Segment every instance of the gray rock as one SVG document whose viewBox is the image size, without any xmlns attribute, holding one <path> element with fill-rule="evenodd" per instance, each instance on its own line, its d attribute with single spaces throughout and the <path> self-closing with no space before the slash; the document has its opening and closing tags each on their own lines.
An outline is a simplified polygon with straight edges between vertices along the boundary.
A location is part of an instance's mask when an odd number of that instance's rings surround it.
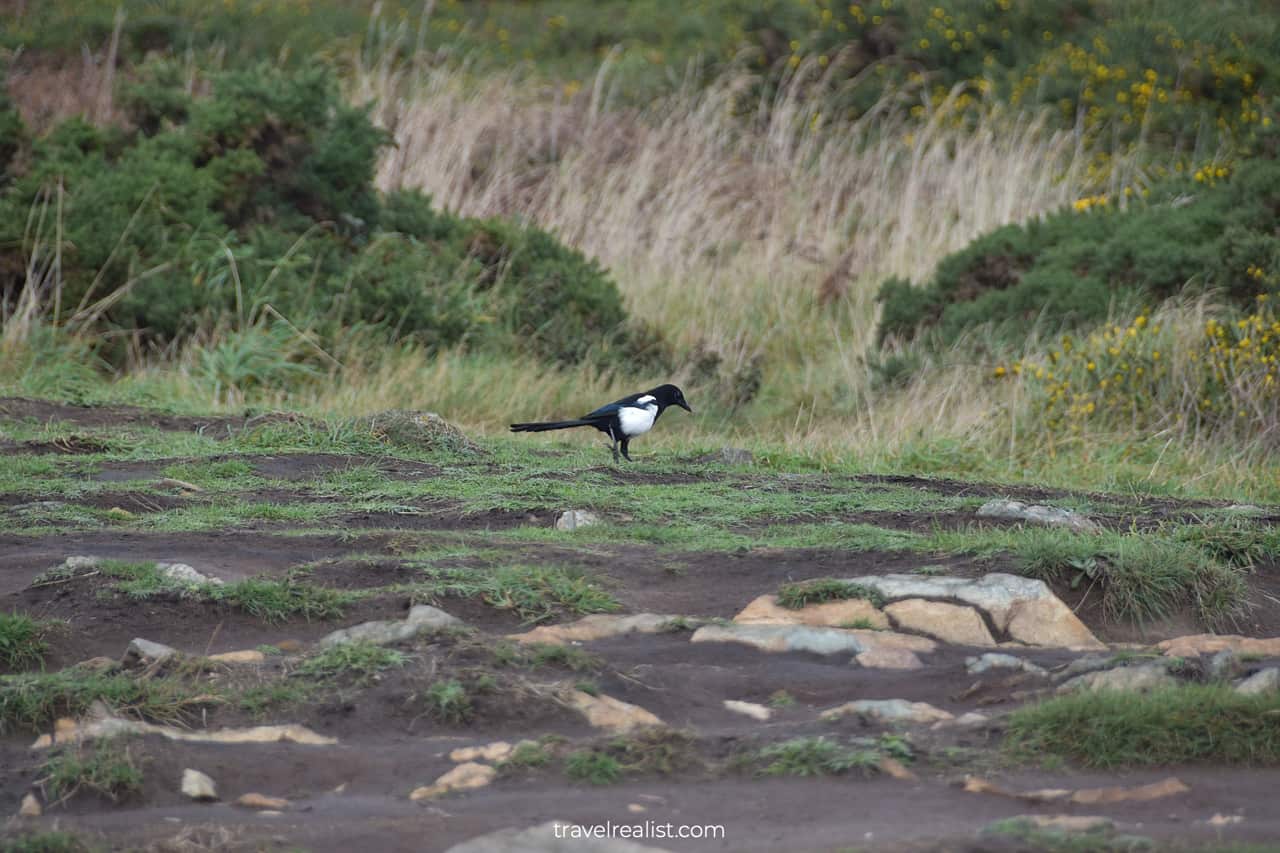
<svg viewBox="0 0 1280 853">
<path fill-rule="evenodd" d="M 821 654 L 848 653 L 855 654 L 863 652 L 867 647 L 857 635 L 843 629 L 794 625 L 757 623 L 703 626 L 692 634 L 691 642 L 735 642 L 771 652 L 806 651 Z"/>
<path fill-rule="evenodd" d="M 1211 656 L 1208 666 L 1208 674 L 1213 680 L 1225 681 L 1233 679 L 1239 674 L 1241 667 L 1241 662 L 1233 649 L 1224 649 Z"/>
<path fill-rule="evenodd" d="M 1049 673 L 1043 668 L 1031 662 L 1010 654 L 996 653 L 987 653 L 980 656 L 966 658 L 966 668 L 968 673 L 976 675 L 985 673 L 995 669 L 1006 669 L 1026 672 L 1046 677 Z"/>
<path fill-rule="evenodd" d="M 1259 671 L 1238 683 L 1235 688 L 1236 692 L 1247 695 L 1256 695 L 1280 690 L 1280 668 L 1270 667 Z"/>
<path fill-rule="evenodd" d="M 220 578 L 203 574 L 196 570 L 191 566 L 183 563 L 157 562 L 155 564 L 158 571 L 166 578 L 177 583 L 193 585 L 212 584 L 221 585 L 225 582 Z"/>
<path fill-rule="evenodd" d="M 643 845 L 629 840 L 617 838 L 593 838 L 574 833 L 575 824 L 565 820 L 555 820 L 524 829 L 509 828 L 486 834 L 450 847 L 445 853 L 668 853 L 667 849 Z"/>
<path fill-rule="evenodd" d="M 753 454 L 748 450 L 739 448 L 725 447 L 719 451 L 719 461 L 727 465 L 749 465 L 753 464 Z"/>
<path fill-rule="evenodd" d="M 572 531 L 580 528 L 598 524 L 602 521 L 596 514 L 583 510 L 572 509 L 562 512 L 557 519 L 555 526 L 558 530 Z"/>
<path fill-rule="evenodd" d="M 911 702 L 901 699 L 887 700 L 858 700 L 826 710 L 819 715 L 821 719 L 830 721 L 852 714 L 873 718 L 882 722 L 897 723 L 934 723 L 950 721 L 955 718 L 951 713 L 924 702 Z"/>
<path fill-rule="evenodd" d="M 1020 501 L 997 499 L 983 504 L 977 511 L 978 517 L 1026 521 L 1051 526 L 1064 526 L 1075 530 L 1092 532 L 1099 529 L 1096 523 L 1084 516 L 1070 510 L 1035 504 L 1029 505 Z"/>
<path fill-rule="evenodd" d="M 417 605 L 412 607 L 406 619 L 402 620 L 372 621 L 335 631 L 322 638 L 317 644 L 319 648 L 325 649 L 353 642 L 367 642 L 380 645 L 384 645 L 409 639 L 423 632 L 463 626 L 463 622 L 440 609 L 427 605 Z"/>
<path fill-rule="evenodd" d="M 1083 690 L 1091 691 L 1104 690 L 1131 691 L 1140 692 L 1176 684 L 1178 680 L 1168 673 L 1166 662 L 1159 661 L 1145 664 L 1120 667 L 1087 673 L 1065 682 L 1056 689 L 1059 694 Z"/>
<path fill-rule="evenodd" d="M 1247 515 L 1261 515 L 1265 514 L 1263 509 L 1258 506 L 1250 504 L 1234 504 L 1225 507 L 1223 511 L 1236 514 Z"/>
<path fill-rule="evenodd" d="M 1086 673 L 1113 668 L 1119 664 L 1114 655 L 1106 654 L 1098 654 L 1096 655 L 1087 655 L 1072 661 L 1060 670 L 1056 670 L 1052 676 L 1054 680 L 1063 681 Z"/>
<path fill-rule="evenodd" d="M 215 784 L 209 776 L 198 770 L 187 768 L 183 770 L 181 782 L 181 793 L 189 798 L 198 801 L 216 801 L 218 797 Z"/>
<path fill-rule="evenodd" d="M 67 557 L 62 564 L 62 568 L 69 572 L 74 572 L 89 571 L 95 569 L 103 562 L 103 558 L 97 556 L 87 555 L 76 555 Z"/>
<path fill-rule="evenodd" d="M 149 661 L 163 661 L 180 654 L 178 650 L 170 646 L 140 638 L 135 638 L 129 644 L 123 658 L 126 663 L 135 663 Z"/>
</svg>

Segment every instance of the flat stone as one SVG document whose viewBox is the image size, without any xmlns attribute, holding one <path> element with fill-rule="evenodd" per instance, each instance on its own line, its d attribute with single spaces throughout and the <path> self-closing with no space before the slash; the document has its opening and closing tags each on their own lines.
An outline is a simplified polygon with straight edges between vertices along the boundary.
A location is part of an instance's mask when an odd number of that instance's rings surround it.
<svg viewBox="0 0 1280 853">
<path fill-rule="evenodd" d="M 102 563 L 104 558 L 92 555 L 74 555 L 66 558 L 61 566 L 62 569 L 69 572 L 80 572 L 89 571 L 98 568 Z"/>
<path fill-rule="evenodd" d="M 857 700 L 823 711 L 820 715 L 820 719 L 830 721 L 854 714 L 890 723 L 931 723 L 953 720 L 955 715 L 924 702 L 911 702 L 899 699 L 887 700 Z"/>
<path fill-rule="evenodd" d="M 410 799 L 414 801 L 433 798 L 453 791 L 470 790 L 489 785 L 497 777 L 497 771 L 493 766 L 472 762 L 466 762 L 441 775 L 432 785 L 416 788 L 410 794 Z"/>
<path fill-rule="evenodd" d="M 743 624 L 734 623 L 729 625 L 709 625 L 699 628 L 691 638 L 691 642 L 732 642 L 752 646 L 766 652 L 804 651 L 820 654 L 850 653 L 855 655 L 878 649 L 897 648 L 915 652 L 931 652 L 937 647 L 934 642 L 925 638 L 880 631 L 794 625 L 759 624 L 755 623 Z"/>
<path fill-rule="evenodd" d="M 755 599 L 733 618 L 734 623 L 747 624 L 792 624 L 825 627 L 850 627 L 861 622 L 860 627 L 875 629 L 888 629 L 890 625 L 886 615 L 866 599 L 846 599 L 812 604 L 794 610 L 777 604 L 777 595 L 762 595 Z"/>
<path fill-rule="evenodd" d="M 448 848 L 447 853 L 669 853 L 668 849 L 643 845 L 623 838 L 596 838 L 591 832 L 592 826 L 579 826 L 568 820 L 555 820 L 527 828 L 511 828 L 485 834 Z"/>
<path fill-rule="evenodd" d="M 1047 676 L 1048 672 L 1043 668 L 1031 662 L 1011 654 L 999 653 L 986 653 L 980 656 L 966 658 L 966 670 L 969 674 L 976 675 L 983 674 L 994 669 L 1004 669 L 1029 672 L 1036 675 Z"/>
<path fill-rule="evenodd" d="M 221 585 L 225 582 L 216 576 L 206 575 L 198 571 L 188 564 L 168 562 L 156 562 L 155 566 L 161 575 L 176 583 L 191 585 L 199 585 L 208 584 Z"/>
<path fill-rule="evenodd" d="M 263 810 L 281 812 L 289 808 L 291 802 L 285 798 L 273 797 L 254 792 L 250 792 L 242 795 L 235 800 L 235 804 L 242 807 Z"/>
<path fill-rule="evenodd" d="M 921 599 L 907 599 L 887 605 L 883 611 L 892 619 L 898 628 L 926 634 L 944 642 L 958 645 L 981 646 L 995 646 L 995 641 L 981 615 L 973 607 Z"/>
<path fill-rule="evenodd" d="M 1280 657 L 1280 637 L 1262 639 L 1233 635 L 1198 634 L 1184 636 L 1160 642 L 1157 646 L 1165 655 L 1173 657 L 1193 657 L 1205 654 L 1214 654 L 1229 648 L 1239 656 Z"/>
<path fill-rule="evenodd" d="M 40 817 L 43 812 L 42 806 L 39 799 L 32 793 L 28 792 L 23 796 L 18 813 L 18 817 Z"/>
<path fill-rule="evenodd" d="M 599 516 L 589 511 L 573 509 L 562 512 L 557 518 L 555 526 L 556 530 L 572 531 L 577 529 L 599 524 L 601 520 Z"/>
<path fill-rule="evenodd" d="M 208 660 L 226 664 L 241 665 L 263 664 L 267 657 L 263 652 L 256 650 L 239 650 L 209 655 Z"/>
<path fill-rule="evenodd" d="M 1256 695 L 1273 692 L 1280 690 L 1280 668 L 1270 667 L 1261 670 L 1242 680 L 1235 687 L 1235 692 L 1246 695 Z"/>
<path fill-rule="evenodd" d="M 727 710 L 750 717 L 758 721 L 765 722 L 771 718 L 773 712 L 769 707 L 756 703 L 737 700 L 724 700 L 723 705 Z"/>
<path fill-rule="evenodd" d="M 523 643 L 538 643 L 560 645 L 576 642 L 586 642 L 631 633 L 653 634 L 667 631 L 672 622 L 681 617 L 648 613 L 628 615 L 593 614 L 572 622 L 554 625 L 538 626 L 527 632 L 507 635 L 508 639 Z"/>
<path fill-rule="evenodd" d="M 1075 815 L 1043 815 L 1029 814 L 996 821 L 990 828 L 1006 825 L 1012 821 L 1017 821 L 1038 829 L 1067 833 L 1091 833 L 1104 831 L 1114 828 L 1114 822 L 1111 818 L 1103 816 Z"/>
<path fill-rule="evenodd" d="M 119 668 L 121 665 L 119 661 L 105 656 L 97 656 L 80 662 L 76 664 L 76 667 L 98 672 L 109 672 Z"/>
<path fill-rule="evenodd" d="M 1082 690 L 1092 691 L 1103 690 L 1132 691 L 1141 692 L 1177 684 L 1177 679 L 1168 673 L 1164 661 L 1130 666 L 1121 666 L 1111 669 L 1090 672 L 1071 679 L 1058 686 L 1057 693 L 1067 693 Z"/>
<path fill-rule="evenodd" d="M 198 770 L 187 768 L 183 770 L 181 781 L 181 793 L 191 799 L 198 801 L 216 801 L 218 797 L 214 781 L 206 774 Z"/>
<path fill-rule="evenodd" d="M 1007 632 L 1013 640 L 1044 646 L 1105 648 L 1042 581 L 1004 573 L 991 573 L 977 579 L 948 576 L 924 576 L 909 574 L 894 574 L 853 578 L 848 581 L 876 590 L 888 600 L 917 598 L 958 601 L 984 610 L 997 631 Z M 1030 606 L 1034 601 L 1043 603 Z"/>
<path fill-rule="evenodd" d="M 1188 792 L 1190 788 L 1174 776 L 1160 781 L 1143 785 L 1085 789 L 1040 789 L 1020 792 L 1007 789 L 976 776 L 965 777 L 964 790 L 968 792 L 993 794 L 1037 803 L 1052 802 L 1069 802 L 1088 805 L 1093 805 L 1127 801 L 1149 801 Z"/>
<path fill-rule="evenodd" d="M 639 728 L 664 725 L 662 721 L 655 715 L 645 709 L 605 695 L 594 696 L 579 690 L 570 690 L 567 696 L 567 704 L 582 714 L 593 727 L 621 734 L 626 734 Z"/>
<path fill-rule="evenodd" d="M 428 605 L 416 605 L 410 609 L 408 616 L 402 620 L 371 621 L 335 631 L 320 639 L 317 644 L 319 648 L 326 649 L 353 642 L 365 642 L 384 645 L 411 639 L 421 633 L 449 628 L 462 627 L 463 622 L 442 610 Z"/>
<path fill-rule="evenodd" d="M 1099 528 L 1097 524 L 1083 515 L 1070 510 L 1043 505 L 1026 503 L 1014 500 L 996 499 L 983 504 L 977 511 L 977 517 L 1024 521 L 1049 526 L 1061 526 L 1084 532 L 1096 532 Z"/>
<path fill-rule="evenodd" d="M 881 669 L 910 670 L 923 668 L 923 664 L 916 653 L 904 648 L 876 647 L 856 655 L 853 660 L 863 667 Z"/>
<path fill-rule="evenodd" d="M 1189 792 L 1191 788 L 1175 777 L 1169 777 L 1163 780 L 1145 785 L 1112 787 L 1076 790 L 1070 797 L 1070 801 L 1079 804 L 1104 804 L 1131 801 L 1144 802 Z"/>
<path fill-rule="evenodd" d="M 175 741 L 202 743 L 237 744 L 289 742 L 306 745 L 335 745 L 338 739 L 320 735 L 303 726 L 295 724 L 269 725 L 238 729 L 204 730 L 182 729 L 113 716 L 96 702 L 93 718 L 78 722 L 64 717 L 56 722 L 54 735 L 43 734 L 32 744 L 31 749 L 45 749 L 57 743 L 76 742 L 125 734 L 156 734 Z"/>
<path fill-rule="evenodd" d="M 479 760 L 496 761 L 504 759 L 511 754 L 514 748 L 511 743 L 504 741 L 497 741 L 484 745 L 454 749 L 449 754 L 450 760 L 456 763 L 471 762 Z"/>
<path fill-rule="evenodd" d="M 128 644 L 123 660 L 127 663 L 137 663 L 149 661 L 163 661 L 180 654 L 177 649 L 167 645 L 147 640 L 143 638 L 135 638 Z"/>
<path fill-rule="evenodd" d="M 1208 666 L 1208 674 L 1211 679 L 1223 681 L 1235 678 L 1242 666 L 1240 659 L 1232 649 L 1225 649 L 1211 656 Z"/>
<path fill-rule="evenodd" d="M 893 778 L 905 781 L 918 781 L 917 775 L 910 770 L 898 760 L 888 755 L 882 757 L 878 763 L 878 768 L 887 775 Z"/>
</svg>

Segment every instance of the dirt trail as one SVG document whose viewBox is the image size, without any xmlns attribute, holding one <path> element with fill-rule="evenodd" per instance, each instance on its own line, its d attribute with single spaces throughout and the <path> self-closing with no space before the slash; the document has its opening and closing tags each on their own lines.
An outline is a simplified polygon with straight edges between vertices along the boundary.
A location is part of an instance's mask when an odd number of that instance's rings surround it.
<svg viewBox="0 0 1280 853">
<path fill-rule="evenodd" d="M 1026 814 L 1106 814 L 1120 831 L 1174 842 L 1280 838 L 1279 769 L 1189 766 L 1112 773 L 1010 763 L 1000 757 L 1001 715 L 1033 699 L 1049 683 L 1011 672 L 974 676 L 965 659 L 992 649 L 941 643 L 912 670 L 857 665 L 850 653 L 768 652 L 731 642 L 690 642 L 700 619 L 721 627 L 754 599 L 790 582 L 916 571 L 970 579 L 1018 568 L 1008 555 L 930 557 L 903 551 L 759 547 L 728 552 L 679 550 L 656 545 L 525 541 L 490 534 L 553 527 L 558 507 L 475 510 L 423 498 L 415 511 L 342 509 L 300 532 L 279 521 L 258 521 L 210 532 L 156 532 L 141 525 L 67 524 L 50 533 L 0 533 L 0 610 L 56 621 L 44 667 L 50 672 L 99 656 L 118 660 L 135 636 L 170 645 L 189 656 L 266 648 L 262 664 L 183 671 L 156 665 L 131 677 L 196 680 L 214 698 L 184 720 L 189 731 L 288 722 L 338 740 L 336 745 L 176 743 L 154 734 L 132 740 L 144 768 L 142 789 L 116 803 L 86 792 L 6 831 L 59 826 L 125 850 L 186 835 L 191 849 L 440 850 L 487 832 L 548 822 L 723 824 L 723 839 L 647 841 L 672 851 L 873 850 L 1016 850 L 1018 841 L 979 834 L 995 820 Z M 613 636 L 572 645 L 576 659 L 524 657 L 504 636 L 526 630 L 512 596 L 546 593 L 463 587 L 511 566 L 563 566 L 612 595 L 620 614 L 655 613 L 691 618 L 660 633 Z M 267 621 L 245 609 L 180 589 L 130 598 L 109 574 L 46 575 L 73 554 L 137 562 L 178 561 L 223 581 L 285 581 L 346 595 L 340 617 Z M 575 750 L 609 750 L 614 740 L 564 704 L 569 687 L 634 704 L 688 735 L 684 754 L 667 754 L 668 772 L 638 764 L 613 785 L 591 785 L 566 775 L 568 756 Z M 401 619 L 421 602 L 435 604 L 474 629 L 400 642 L 401 665 L 359 680 L 299 674 L 330 631 L 374 620 Z M 8 443 L 0 453 L 60 458 L 103 451 L 102 431 L 141 425 L 221 435 L 259 423 L 249 418 L 181 418 L 128 407 L 86 408 L 26 400 L 3 400 L 0 420 L 68 421 L 94 434 L 65 443 Z M 858 770 L 816 778 L 763 776 L 741 757 L 786 741 L 814 736 L 861 744 L 907 743 L 914 781 Z M 284 486 L 257 498 L 275 504 L 321 502 L 307 484 L 334 472 L 365 465 L 408 480 L 449 476 L 447 465 L 336 453 L 274 453 L 250 458 L 253 471 Z M 460 746 L 541 738 L 552 758 L 546 766 L 508 770 L 482 789 L 416 803 L 408 794 L 456 766 L 447 753 Z M 1032 803 L 960 787 L 970 773 L 1015 790 L 1143 785 L 1176 775 L 1191 791 L 1160 800 L 1088 806 Z M 856 483 L 919 489 L 934 495 L 1060 500 L 1065 493 L 903 477 L 771 477 L 772 486 L 827 495 Z M 192 496 L 87 490 L 82 494 L 46 495 L 38 482 L 0 497 L 4 518 L 46 497 L 102 513 L 118 506 L 140 515 L 182 507 Z M 953 715 L 984 713 L 988 723 L 938 728 L 916 723 L 902 728 L 854 715 L 832 722 L 821 711 L 862 698 L 924 702 Z M 32 726 L 12 725 L 0 735 L 0 815 L 12 815 L 41 772 Z M 1145 642 L 1200 629 L 1184 613 L 1143 629 L 1108 624 L 1081 591 L 1057 590 L 1102 640 Z M 1242 627 L 1253 636 L 1280 636 L 1280 572 L 1272 560 L 1250 577 L 1256 605 Z M 861 512 L 844 520 L 917 531 L 976 523 L 966 512 Z M 637 483 L 676 490 L 695 487 L 706 478 L 601 468 L 613 489 Z M 158 477 L 169 460 L 107 459 L 98 467 L 98 483 Z M 433 712 L 432 689 L 452 680 L 470 690 L 469 720 Z M 1129 510 L 1149 522 L 1195 514 L 1217 504 L 1150 499 Z M 191 766 L 215 779 L 222 802 L 195 805 L 179 793 L 179 778 Z M 1061 648 L 1008 648 L 1027 662 L 1053 671 L 1085 654 Z M 248 791 L 288 798 L 284 814 L 266 816 L 230 803 Z M 726 699 L 772 706 L 766 722 L 727 709 Z M 454 586 L 425 587 L 428 568 L 446 572 Z M 256 706 L 243 698 L 294 689 Z M 1249 671 L 1277 663 L 1266 658 L 1247 662 Z M 574 620 L 563 608 L 544 623 Z"/>
</svg>

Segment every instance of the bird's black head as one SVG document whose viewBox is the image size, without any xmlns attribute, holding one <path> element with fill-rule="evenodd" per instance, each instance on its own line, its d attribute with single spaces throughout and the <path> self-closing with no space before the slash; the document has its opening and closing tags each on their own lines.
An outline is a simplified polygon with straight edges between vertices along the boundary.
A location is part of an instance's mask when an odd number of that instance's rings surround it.
<svg viewBox="0 0 1280 853">
<path fill-rule="evenodd" d="M 664 384 L 647 392 L 664 408 L 672 405 L 679 406 L 692 414 L 692 409 L 688 405 L 680 388 L 671 384 Z"/>
</svg>

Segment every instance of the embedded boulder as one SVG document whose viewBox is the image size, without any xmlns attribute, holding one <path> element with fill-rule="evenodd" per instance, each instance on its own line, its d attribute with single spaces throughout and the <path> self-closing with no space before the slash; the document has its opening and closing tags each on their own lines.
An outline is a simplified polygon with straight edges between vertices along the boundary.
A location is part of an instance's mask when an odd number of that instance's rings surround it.
<svg viewBox="0 0 1280 853">
<path fill-rule="evenodd" d="M 796 609 L 787 608 L 778 604 L 777 595 L 762 595 L 752 601 L 732 619 L 737 624 L 787 624 L 826 627 L 850 627 L 856 624 L 860 627 L 880 630 L 889 628 L 889 622 L 884 613 L 867 600 L 854 598 L 812 604 Z"/>
<path fill-rule="evenodd" d="M 1012 640 L 1034 645 L 1077 648 L 1105 648 L 1061 600 L 1057 598 L 1043 581 L 1005 573 L 992 573 L 976 579 L 950 576 L 924 576 L 909 574 L 896 574 L 860 577 L 849 581 L 874 590 L 888 600 L 925 599 L 959 602 L 983 610 L 997 632 L 1006 632 Z"/>
<path fill-rule="evenodd" d="M 906 599 L 885 606 L 884 612 L 895 621 L 896 627 L 926 634 L 944 642 L 957 645 L 984 646 L 994 646 L 996 643 L 981 615 L 972 607 L 922 599 Z"/>
<path fill-rule="evenodd" d="M 734 624 L 724 625 L 706 625 L 694 632 L 691 642 L 731 642 L 751 646 L 767 652 L 805 651 L 820 654 L 850 653 L 856 655 L 889 648 L 926 653 L 934 651 L 937 645 L 930 639 L 884 631 L 760 623 Z"/>
<path fill-rule="evenodd" d="M 1158 662 L 1089 672 L 1066 681 L 1057 688 L 1058 694 L 1084 690 L 1090 691 L 1107 690 L 1141 692 L 1176 684 L 1178 680 L 1168 673 L 1166 662 Z"/>
</svg>

